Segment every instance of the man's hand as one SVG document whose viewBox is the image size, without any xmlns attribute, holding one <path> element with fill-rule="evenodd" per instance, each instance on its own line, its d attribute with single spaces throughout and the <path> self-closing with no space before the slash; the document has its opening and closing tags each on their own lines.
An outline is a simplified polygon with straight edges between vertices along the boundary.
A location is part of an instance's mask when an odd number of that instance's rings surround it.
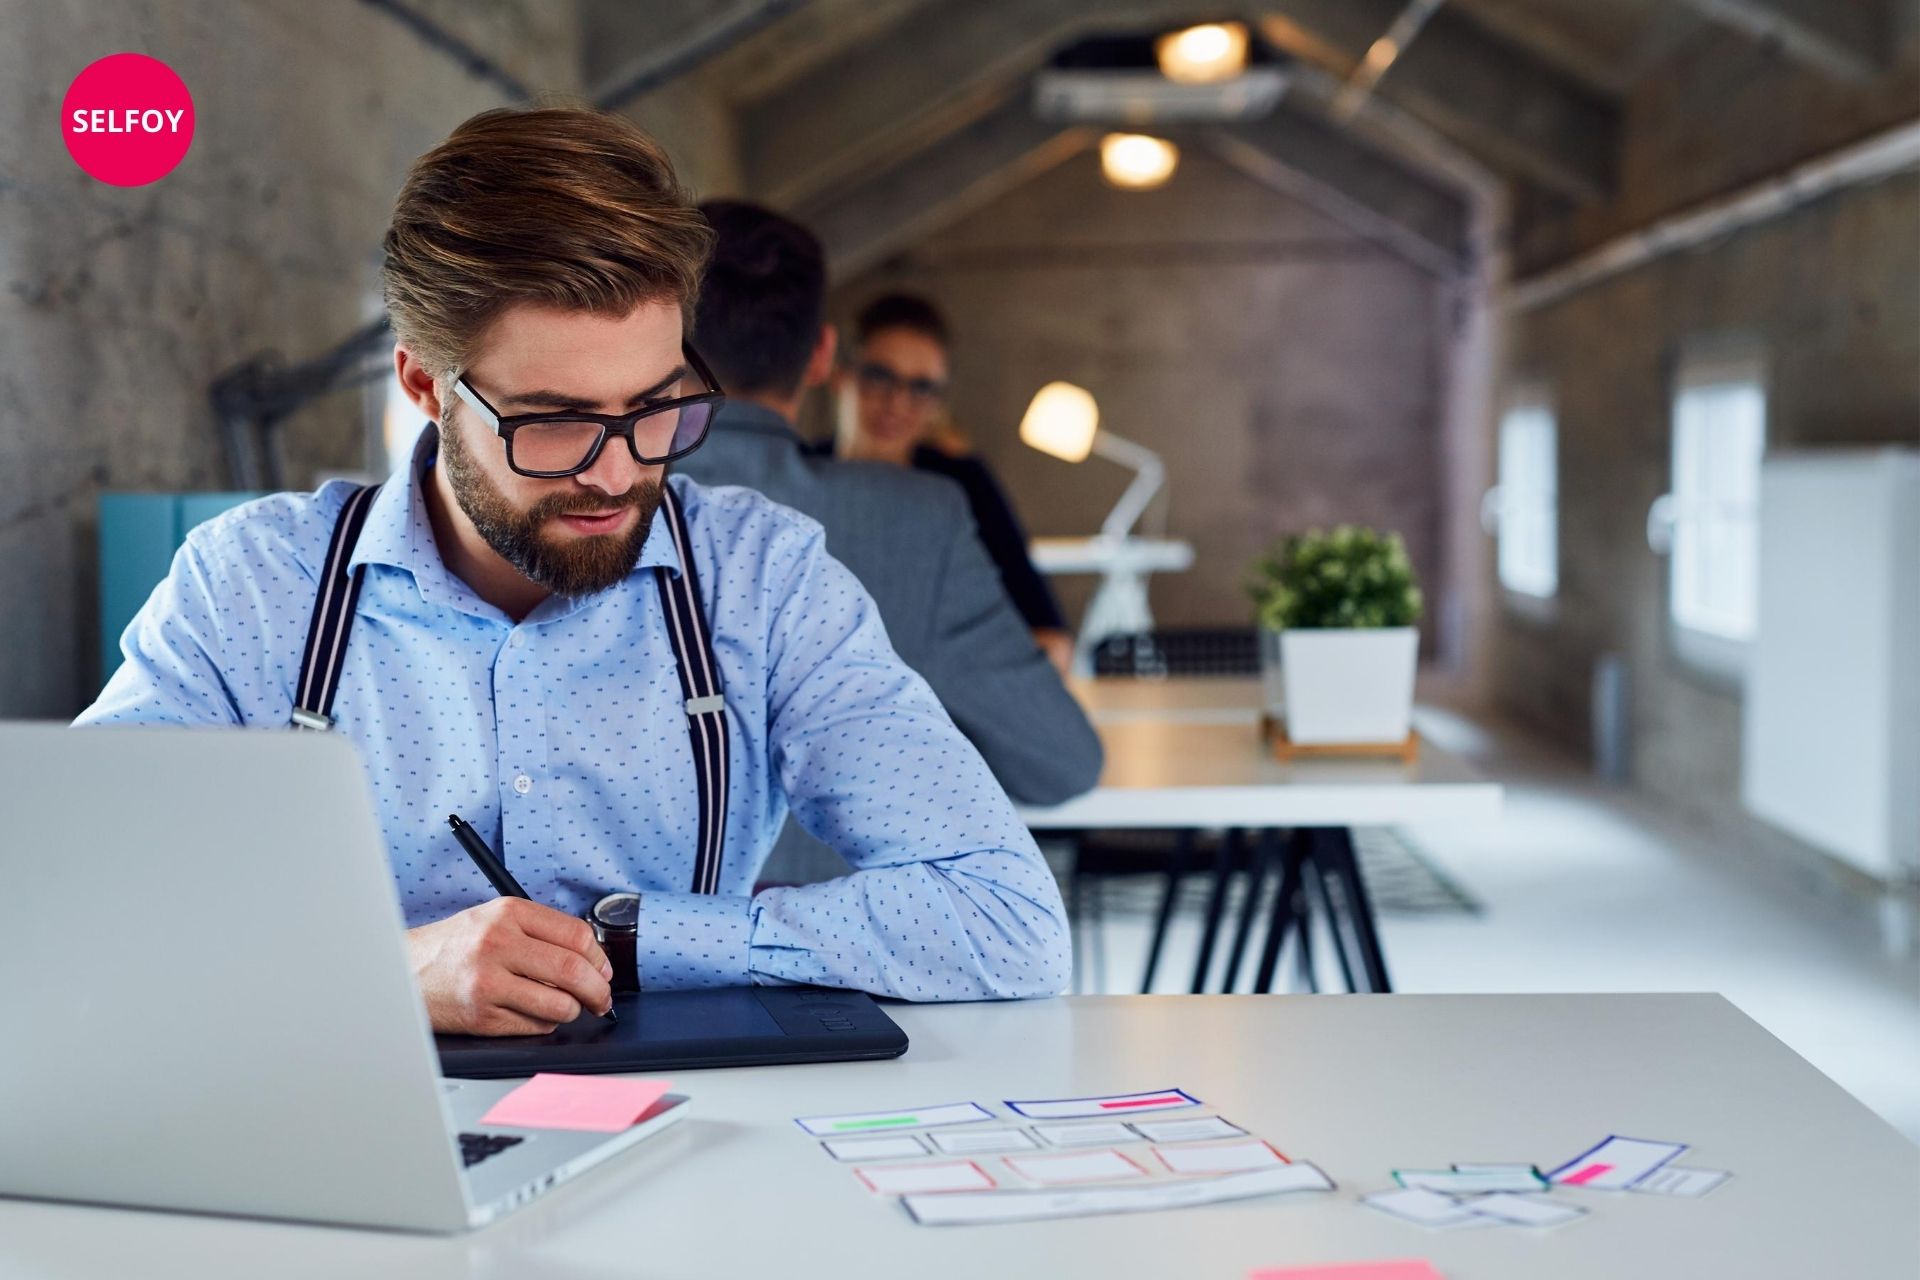
<svg viewBox="0 0 1920 1280">
<path fill-rule="evenodd" d="M 610 1008 L 612 968 L 585 921 L 526 899 L 504 897 L 408 931 L 407 941 L 413 967 L 435 1031 L 483 1035 L 544 1034 L 590 1010 L 602 1014 Z"/>
</svg>

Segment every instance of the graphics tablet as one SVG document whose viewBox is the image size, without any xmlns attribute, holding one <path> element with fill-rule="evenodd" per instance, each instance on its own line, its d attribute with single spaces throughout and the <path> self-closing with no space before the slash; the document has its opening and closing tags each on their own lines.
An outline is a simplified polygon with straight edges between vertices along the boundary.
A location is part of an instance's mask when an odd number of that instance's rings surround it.
<svg viewBox="0 0 1920 1280">
<path fill-rule="evenodd" d="M 435 1035 L 442 1073 L 450 1077 L 481 1078 L 528 1075 L 538 1071 L 626 1072 L 895 1058 L 909 1047 L 905 1033 L 864 993 L 809 987 L 735 987 L 713 989 L 615 994 L 616 1021 L 587 1015 L 544 1036 L 498 1037 Z"/>
</svg>

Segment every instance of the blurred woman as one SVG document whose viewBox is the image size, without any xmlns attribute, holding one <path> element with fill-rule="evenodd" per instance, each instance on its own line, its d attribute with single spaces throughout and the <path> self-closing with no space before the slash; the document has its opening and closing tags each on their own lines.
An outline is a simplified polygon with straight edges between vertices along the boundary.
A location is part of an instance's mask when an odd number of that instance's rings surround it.
<svg viewBox="0 0 1920 1280">
<path fill-rule="evenodd" d="M 854 412 L 846 419 L 839 444 L 840 456 L 914 467 L 952 478 L 965 490 L 982 541 L 996 565 L 1007 592 L 1033 632 L 1036 643 L 1064 673 L 1071 657 L 1072 641 L 1050 588 L 1029 559 L 1027 535 L 999 483 L 945 416 L 951 338 L 944 319 L 930 301 L 910 295 L 892 294 L 879 297 L 861 312 L 855 323 L 855 347 L 850 367 Z"/>
</svg>

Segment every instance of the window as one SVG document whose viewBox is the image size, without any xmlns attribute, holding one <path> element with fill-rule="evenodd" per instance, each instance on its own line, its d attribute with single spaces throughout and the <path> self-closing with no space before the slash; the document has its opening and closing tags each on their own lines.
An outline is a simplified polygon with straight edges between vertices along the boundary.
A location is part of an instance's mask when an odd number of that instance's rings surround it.
<svg viewBox="0 0 1920 1280">
<path fill-rule="evenodd" d="M 1765 430 L 1765 391 L 1757 359 L 1684 361 L 1676 386 L 1672 420 L 1672 487 L 1664 520 L 1671 529 L 1669 607 L 1675 627 L 1724 645 L 1743 646 L 1754 634 L 1757 616 L 1758 499 Z"/>
<path fill-rule="evenodd" d="M 1493 508 L 1497 521 L 1497 566 L 1500 583 L 1511 592 L 1540 599 L 1553 598 L 1558 588 L 1557 424 L 1552 407 L 1543 396 L 1531 395 L 1515 399 L 1501 420 L 1499 433 L 1498 481 Z"/>
</svg>

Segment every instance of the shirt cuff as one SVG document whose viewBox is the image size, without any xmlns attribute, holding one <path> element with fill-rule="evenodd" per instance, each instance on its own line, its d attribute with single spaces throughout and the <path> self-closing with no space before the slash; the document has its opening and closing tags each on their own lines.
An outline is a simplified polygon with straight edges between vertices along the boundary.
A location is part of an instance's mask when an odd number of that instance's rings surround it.
<svg viewBox="0 0 1920 1280">
<path fill-rule="evenodd" d="M 752 897 L 647 891 L 642 893 L 636 944 L 637 969 L 642 991 L 750 985 L 749 967 Z"/>
</svg>

